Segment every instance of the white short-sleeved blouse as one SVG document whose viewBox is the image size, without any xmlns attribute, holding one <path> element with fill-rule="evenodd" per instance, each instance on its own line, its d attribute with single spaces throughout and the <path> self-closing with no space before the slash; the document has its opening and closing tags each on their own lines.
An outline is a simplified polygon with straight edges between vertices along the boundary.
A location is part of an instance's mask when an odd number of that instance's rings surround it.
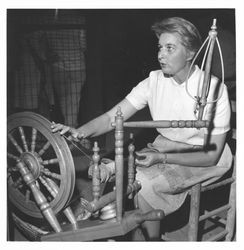
<svg viewBox="0 0 244 250">
<path fill-rule="evenodd" d="M 201 71 L 198 66 L 195 66 L 195 70 L 187 81 L 187 91 L 186 88 L 186 82 L 179 84 L 171 77 L 165 77 L 161 70 L 153 71 L 150 73 L 149 77 L 142 81 L 135 87 L 132 90 L 126 97 L 126 98 L 138 111 L 148 105 L 153 120 L 196 120 L 197 114 L 194 113 L 196 106 L 195 100 L 188 95 L 196 96 L 199 90 L 198 83 L 202 84 L 204 72 Z M 212 76 L 207 102 L 214 101 L 218 96 L 218 101 L 214 103 L 210 103 L 205 106 L 203 118 L 208 120 L 213 119 L 213 129 L 211 130 L 211 134 L 221 134 L 227 132 L 230 128 L 230 115 L 231 113 L 227 89 L 224 84 L 220 85 L 218 93 L 217 91 L 218 85 L 218 79 Z M 204 134 L 208 133 L 206 128 L 199 129 L 193 128 L 165 128 L 161 129 L 157 129 L 159 133 L 172 140 L 179 141 L 191 144 L 203 145 Z"/>
</svg>

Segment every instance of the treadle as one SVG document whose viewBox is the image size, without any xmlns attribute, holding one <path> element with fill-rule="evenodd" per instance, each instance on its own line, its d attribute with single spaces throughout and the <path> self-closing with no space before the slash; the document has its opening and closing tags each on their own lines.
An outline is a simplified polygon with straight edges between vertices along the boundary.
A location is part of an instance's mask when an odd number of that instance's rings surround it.
<svg viewBox="0 0 244 250">
<path fill-rule="evenodd" d="M 218 241 L 224 238 L 228 233 L 228 231 L 227 230 L 223 230 L 223 231 L 219 233 L 216 235 L 214 235 L 204 241 Z"/>
<path fill-rule="evenodd" d="M 127 234 L 129 232 L 138 226 L 138 223 L 133 219 L 134 217 L 135 211 L 130 211 L 125 213 L 121 222 L 117 222 L 115 218 L 110 220 L 104 221 L 96 219 L 96 220 L 79 221 L 76 225 L 67 224 L 62 227 L 63 232 L 55 233 L 50 233 L 41 237 L 40 241 L 89 241 L 107 238 L 110 238 Z"/>
<path fill-rule="evenodd" d="M 35 226 L 25 221 L 24 221 L 18 217 L 18 216 L 13 213 L 12 212 L 13 221 L 14 221 L 16 226 L 20 231 L 26 238 L 32 241 L 40 241 L 42 235 L 44 235 L 48 233 L 48 231 L 42 230 L 42 229 Z"/>
</svg>

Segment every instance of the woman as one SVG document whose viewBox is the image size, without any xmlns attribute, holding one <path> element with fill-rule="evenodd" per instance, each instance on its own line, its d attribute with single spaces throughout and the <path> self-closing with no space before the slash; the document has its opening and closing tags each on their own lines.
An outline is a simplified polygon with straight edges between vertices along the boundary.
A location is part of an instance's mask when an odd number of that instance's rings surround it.
<svg viewBox="0 0 244 250">
<path fill-rule="evenodd" d="M 147 148 L 137 153 L 136 165 L 138 165 L 136 178 L 141 182 L 142 188 L 138 196 L 138 203 L 141 210 L 147 212 L 153 209 L 162 209 L 166 215 L 173 212 L 181 206 L 187 194 L 185 190 L 196 183 L 205 181 L 206 184 L 213 181 L 225 173 L 231 165 L 231 153 L 225 141 L 227 132 L 230 128 L 229 122 L 230 118 L 230 109 L 226 87 L 224 85 L 222 94 L 216 104 L 207 104 L 204 113 L 203 119 L 212 120 L 212 130 L 191 128 L 174 128 L 158 129 L 159 135 L 152 144 L 148 144 Z M 111 124 L 114 120 L 118 105 L 120 105 L 125 121 L 148 104 L 153 120 L 195 120 L 198 111 L 195 101 L 187 94 L 197 95 L 198 81 L 202 82 L 203 72 L 195 65 L 189 73 L 191 63 L 194 56 L 201 44 L 201 39 L 198 31 L 194 25 L 186 20 L 178 17 L 172 17 L 156 23 L 151 27 L 158 38 L 158 59 L 161 69 L 151 72 L 148 78 L 139 83 L 119 104 L 104 114 L 77 129 L 72 128 L 59 124 L 52 124 L 52 132 L 58 131 L 62 134 L 69 132 L 72 137 L 80 139 L 92 136 L 97 136 L 112 130 Z M 149 239 L 159 239 L 160 227 L 160 221 L 146 221 L 144 225 Z M 207 101 L 215 100 L 218 78 L 212 77 Z M 188 71 L 189 75 L 187 82 L 188 93 L 185 87 Z"/>
</svg>

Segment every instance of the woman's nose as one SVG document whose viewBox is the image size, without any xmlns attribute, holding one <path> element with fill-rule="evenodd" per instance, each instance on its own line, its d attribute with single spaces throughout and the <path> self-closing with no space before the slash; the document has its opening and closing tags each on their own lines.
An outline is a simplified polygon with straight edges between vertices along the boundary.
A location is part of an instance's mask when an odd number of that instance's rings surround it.
<svg viewBox="0 0 244 250">
<path fill-rule="evenodd" d="M 158 53 L 158 60 L 162 60 L 165 59 L 166 55 L 165 51 L 164 50 L 160 50 Z"/>
</svg>

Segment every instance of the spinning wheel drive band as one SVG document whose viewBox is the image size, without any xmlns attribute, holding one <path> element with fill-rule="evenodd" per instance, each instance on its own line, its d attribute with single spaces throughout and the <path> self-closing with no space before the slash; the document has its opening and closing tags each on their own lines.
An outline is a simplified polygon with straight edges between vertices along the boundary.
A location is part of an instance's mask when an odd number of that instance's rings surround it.
<svg viewBox="0 0 244 250">
<path fill-rule="evenodd" d="M 31 191 L 24 181 L 16 165 L 18 160 L 24 163 L 33 176 L 36 184 L 41 193 L 45 196 L 55 214 L 65 207 L 73 194 L 75 182 L 75 170 L 72 156 L 69 148 L 64 138 L 59 135 L 51 132 L 51 123 L 45 118 L 35 113 L 29 112 L 21 112 L 9 116 L 7 123 L 7 133 L 8 137 L 7 146 L 8 163 L 7 170 L 7 174 L 8 196 L 10 201 L 20 210 L 27 215 L 38 218 L 43 218 L 42 214 L 39 208 L 36 204 L 35 200 Z"/>
</svg>

